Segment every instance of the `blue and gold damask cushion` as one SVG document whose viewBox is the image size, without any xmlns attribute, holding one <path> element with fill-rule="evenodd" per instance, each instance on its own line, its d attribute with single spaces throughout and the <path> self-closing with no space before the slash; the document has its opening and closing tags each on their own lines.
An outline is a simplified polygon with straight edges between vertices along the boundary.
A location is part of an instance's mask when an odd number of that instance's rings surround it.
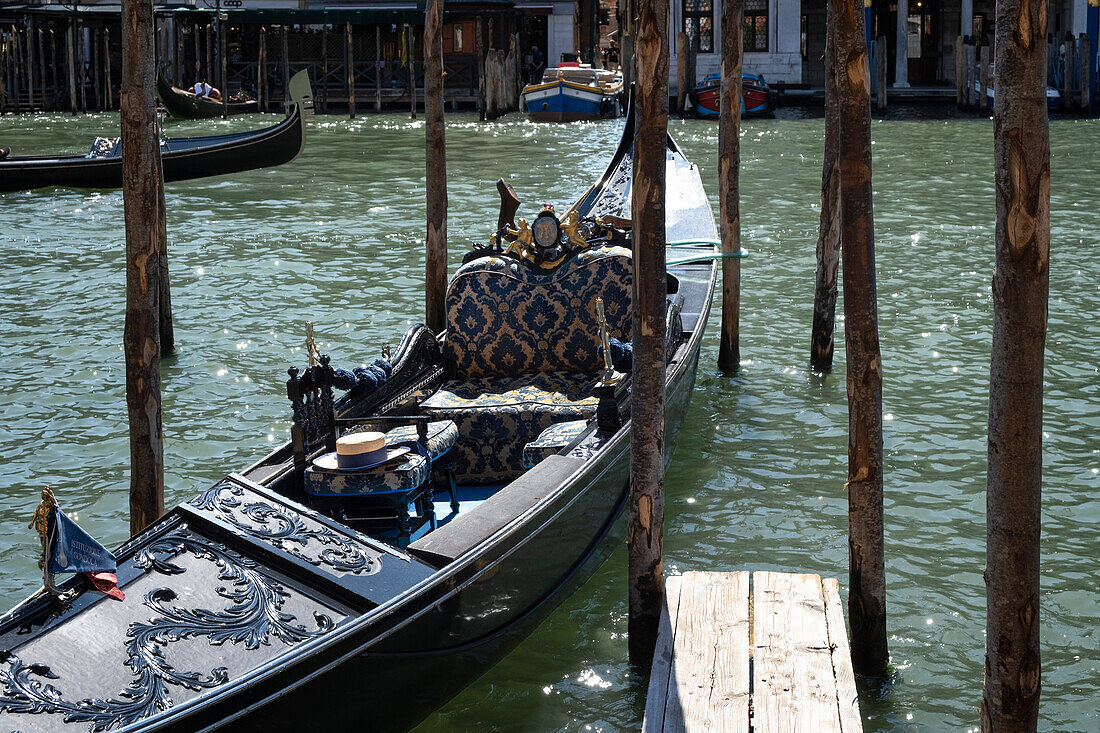
<svg viewBox="0 0 1100 733">
<path fill-rule="evenodd" d="M 424 456 L 410 450 L 400 461 L 375 468 L 361 471 L 327 470 L 312 466 L 307 467 L 304 474 L 304 487 L 308 495 L 320 497 L 357 496 L 398 492 L 403 493 L 410 492 L 426 482 L 429 472 L 429 460 Z"/>
<path fill-rule="evenodd" d="M 596 375 L 561 371 L 543 374 L 485 378 L 448 382 L 421 404 L 421 411 L 434 418 L 453 420 L 458 427 L 459 437 L 453 452 L 456 477 L 461 481 L 475 483 L 491 483 L 509 480 L 524 473 L 523 448 L 554 423 L 592 419 L 599 399 L 591 395 Z"/>
<path fill-rule="evenodd" d="M 427 449 L 430 457 L 434 461 L 446 454 L 455 445 L 458 435 L 458 429 L 454 422 L 447 420 L 428 422 L 427 429 Z M 386 445 L 393 446 L 398 444 L 418 441 L 417 425 L 395 427 L 385 433 Z M 345 432 L 352 433 L 372 430 L 370 426 L 354 425 Z"/>
<path fill-rule="evenodd" d="M 461 266 L 450 283 L 446 300 L 448 322 L 443 357 L 454 369 L 454 373 L 466 378 L 528 374 L 559 371 L 593 372 L 603 366 L 596 352 L 600 342 L 596 314 L 596 299 L 602 296 L 612 337 L 629 338 L 633 305 L 632 294 L 633 267 L 630 250 L 620 247 L 597 247 L 580 252 L 554 271 L 543 273 L 510 258 L 484 257 Z"/>
<path fill-rule="evenodd" d="M 556 454 L 573 442 L 586 428 L 589 424 L 589 420 L 576 420 L 562 423 L 557 423 L 542 431 L 536 439 L 525 446 L 523 450 L 523 463 L 526 468 L 532 468 L 547 457 Z"/>
</svg>

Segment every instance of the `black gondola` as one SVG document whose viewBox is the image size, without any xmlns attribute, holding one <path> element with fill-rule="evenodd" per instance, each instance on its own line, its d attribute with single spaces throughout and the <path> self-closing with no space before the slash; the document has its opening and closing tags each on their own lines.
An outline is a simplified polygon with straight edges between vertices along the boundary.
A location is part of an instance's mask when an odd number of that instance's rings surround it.
<svg viewBox="0 0 1100 733">
<path fill-rule="evenodd" d="M 614 158 L 598 182 L 560 219 L 547 207 L 529 226 L 508 205 L 504 185 L 497 241 L 470 253 L 448 286 L 448 329 L 438 336 L 419 324 L 407 332 L 392 357 L 356 373 L 334 370 L 326 355 L 302 372 L 292 368 L 287 386 L 294 414 L 291 442 L 173 511 L 117 550 L 119 583 L 130 597 L 122 604 L 94 593 L 79 577 L 60 586 L 77 594 L 62 610 L 41 590 L 0 619 L 0 718 L 5 729 L 174 731 L 225 730 L 401 730 L 417 723 L 501 658 L 588 578 L 623 539 L 629 468 L 630 369 L 617 377 L 604 371 L 595 347 L 630 335 L 633 272 L 630 227 L 633 115 Z M 668 251 L 667 441 L 673 447 L 691 395 L 716 278 L 714 220 L 698 172 L 669 138 L 666 206 Z M 339 425 L 350 431 L 390 426 L 387 441 L 411 450 L 381 468 L 352 473 L 323 467 Z M 394 474 L 420 466 L 420 477 L 403 484 Z M 332 383 L 351 389 L 333 403 Z M 607 319 L 597 325 L 597 296 Z"/>
<path fill-rule="evenodd" d="M 234 115 L 259 112 L 258 100 L 240 102 L 227 101 L 224 105 L 222 101 L 200 96 L 189 91 L 172 86 L 159 72 L 156 79 L 156 93 L 164 107 L 171 116 L 184 119 L 196 119 L 222 117 L 223 111 L 230 115 Z"/>
<path fill-rule="evenodd" d="M 258 130 L 221 135 L 165 139 L 161 148 L 164 179 L 168 182 L 220 175 L 279 165 L 296 159 L 304 144 L 304 124 L 299 105 L 294 105 L 286 119 L 278 124 Z M 121 142 L 112 139 L 100 149 L 86 155 L 34 156 L 9 156 L 0 160 L 0 191 L 19 191 L 54 186 L 101 189 L 118 188 L 122 185 Z"/>
</svg>

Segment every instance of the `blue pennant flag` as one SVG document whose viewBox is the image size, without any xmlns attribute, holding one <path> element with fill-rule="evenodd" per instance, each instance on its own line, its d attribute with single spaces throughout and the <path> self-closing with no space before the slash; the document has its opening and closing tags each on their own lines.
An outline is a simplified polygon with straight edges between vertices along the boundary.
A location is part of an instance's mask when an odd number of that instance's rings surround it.
<svg viewBox="0 0 1100 733">
<path fill-rule="evenodd" d="M 116 569 L 115 557 L 59 509 L 56 505 L 49 516 L 47 536 L 47 545 L 49 557 L 48 570 L 52 573 L 90 573 L 105 572 L 114 573 Z"/>
</svg>

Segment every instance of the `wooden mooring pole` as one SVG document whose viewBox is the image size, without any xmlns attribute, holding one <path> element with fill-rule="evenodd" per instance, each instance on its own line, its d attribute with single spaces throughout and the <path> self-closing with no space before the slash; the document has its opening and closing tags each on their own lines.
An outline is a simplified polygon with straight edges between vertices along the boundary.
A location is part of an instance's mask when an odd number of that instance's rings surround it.
<svg viewBox="0 0 1100 733">
<path fill-rule="evenodd" d="M 76 4 L 74 1 L 73 13 L 70 19 L 66 34 L 66 57 L 68 76 L 69 96 L 72 117 L 77 115 L 76 72 L 75 38 L 76 28 Z"/>
<path fill-rule="evenodd" d="M 289 85 L 290 77 L 290 66 L 288 42 L 288 36 L 289 30 L 288 26 L 284 25 L 281 28 L 281 53 L 284 109 L 287 109 L 287 103 L 291 102 Z"/>
<path fill-rule="evenodd" d="M 1060 91 L 1062 96 L 1062 106 L 1064 111 L 1068 112 L 1072 112 L 1074 108 L 1073 99 L 1073 60 L 1075 53 L 1075 40 L 1072 35 L 1068 34 L 1063 42 L 1065 51 L 1064 57 L 1063 76 L 1063 87 Z"/>
<path fill-rule="evenodd" d="M 477 115 L 479 121 L 485 122 L 485 33 L 482 29 L 482 21 L 479 17 L 475 22 L 474 38 L 477 46 Z"/>
<path fill-rule="evenodd" d="M 957 108 L 963 109 L 963 36 L 957 36 L 954 44 L 955 60 L 956 101 Z"/>
<path fill-rule="evenodd" d="M 722 51 L 719 134 L 719 184 L 721 247 L 723 254 L 732 255 L 740 252 L 739 172 L 740 158 L 739 140 L 742 87 L 742 38 L 743 0 L 723 0 L 721 21 Z M 739 258 L 728 256 L 722 259 L 722 285 L 723 299 L 721 333 L 718 367 L 723 370 L 733 371 L 738 369 L 740 360 L 739 338 L 740 286 L 741 267 Z"/>
<path fill-rule="evenodd" d="M 1050 223 L 1050 150 L 1046 95 L 1046 3 L 1000 0 L 997 4 L 995 50 L 994 168 L 996 200 L 996 261 L 992 286 L 993 314 L 988 433 L 986 589 L 987 593 L 986 649 L 981 731 L 1036 731 L 1041 683 L 1040 646 L 1040 569 L 1043 379 L 1049 288 Z"/>
<path fill-rule="evenodd" d="M 677 96 L 676 113 L 682 116 L 686 113 L 688 96 L 687 92 L 688 40 L 688 36 L 686 32 L 680 31 L 677 36 Z"/>
<path fill-rule="evenodd" d="M 405 34 L 407 49 L 406 55 L 407 61 L 407 79 L 410 101 L 410 118 L 416 120 L 416 98 L 415 75 L 414 59 L 415 41 L 411 25 L 405 24 Z"/>
<path fill-rule="evenodd" d="M 637 17 L 635 102 L 638 118 L 635 133 L 632 199 L 634 246 L 635 311 L 633 321 L 634 362 L 632 376 L 630 486 L 628 505 L 629 658 L 636 667 L 646 670 L 651 664 L 663 596 L 664 456 L 666 259 L 665 254 L 665 166 L 668 111 L 668 26 L 669 0 L 640 0 Z"/>
<path fill-rule="evenodd" d="M 424 64 L 426 155 L 427 255 L 426 264 L 426 324 L 433 333 L 442 333 L 445 328 L 445 295 L 447 283 L 447 228 L 446 224 L 448 204 L 447 194 L 445 132 L 443 86 L 442 26 L 442 0 L 427 0 L 424 30 Z"/>
<path fill-rule="evenodd" d="M 218 50 L 220 73 L 219 72 L 221 90 L 222 112 L 223 119 L 228 119 L 228 99 L 230 95 L 230 91 L 228 87 L 227 64 L 226 52 L 227 48 L 226 39 L 226 24 L 221 11 L 219 9 L 217 17 Z"/>
<path fill-rule="evenodd" d="M 877 320 L 877 301 L 873 226 L 869 75 L 863 3 L 858 0 L 830 0 L 830 10 L 836 12 L 833 63 L 836 68 L 840 130 L 838 153 L 840 176 L 840 202 L 849 426 L 848 469 L 850 575 L 849 580 L 849 619 L 851 628 L 853 664 L 857 671 L 872 675 L 884 674 L 889 660 L 887 643 L 884 550 L 882 411 L 881 406 L 882 373 Z"/>
<path fill-rule="evenodd" d="M 328 44 L 329 26 L 327 23 L 322 25 L 322 63 L 321 86 L 321 110 L 322 114 L 327 114 L 328 110 L 328 77 L 329 73 L 328 50 Z"/>
<path fill-rule="evenodd" d="M 352 26 L 349 20 L 345 25 L 346 41 L 346 80 L 349 110 L 349 118 L 354 120 L 356 111 L 355 106 L 354 56 Z"/>
<path fill-rule="evenodd" d="M 840 196 L 840 175 L 838 162 L 839 128 L 837 73 L 838 68 L 834 59 L 836 44 L 836 12 L 829 6 L 827 12 L 825 58 L 825 131 L 821 192 L 821 206 L 819 214 L 819 233 L 816 246 L 816 271 L 810 359 L 810 370 L 819 373 L 829 372 L 833 366 L 834 346 L 835 311 L 838 289 L 837 280 L 841 251 Z"/>
<path fill-rule="evenodd" d="M 130 492 L 131 534 L 135 536 L 164 513 L 163 476 L 164 469 L 160 383 L 160 259 L 165 250 L 165 205 L 159 141 L 156 128 L 156 105 L 154 93 L 154 37 L 152 4 L 141 0 L 121 0 L 123 60 L 121 104 L 120 108 L 127 265 L 127 301 L 124 344 L 130 438 L 131 470 Z"/>
<path fill-rule="evenodd" d="M 1081 86 L 1081 96 L 1080 101 L 1082 114 L 1088 117 L 1091 104 L 1091 79 L 1090 72 L 1091 44 L 1090 37 L 1086 34 L 1081 34 L 1079 38 L 1079 42 L 1081 62 L 1080 72 L 1082 81 Z"/>
<path fill-rule="evenodd" d="M 879 50 L 876 56 L 876 85 L 877 93 L 876 105 L 879 113 L 885 113 L 888 107 L 887 88 L 888 83 L 887 56 L 886 49 L 888 48 L 886 36 L 878 37 L 876 46 Z"/>
<path fill-rule="evenodd" d="M 259 36 L 258 67 L 257 71 L 258 79 L 258 92 L 262 101 L 262 107 L 265 112 L 269 111 L 269 96 L 267 84 L 267 79 L 266 38 L 266 29 L 262 25 L 259 30 Z"/>
<path fill-rule="evenodd" d="M 383 61 L 382 57 L 381 26 L 375 26 L 375 112 L 382 112 L 381 78 Z"/>
<path fill-rule="evenodd" d="M 104 72 L 107 103 L 108 109 L 114 109 L 112 82 L 112 76 L 110 52 L 110 33 L 108 29 L 104 27 Z"/>
<path fill-rule="evenodd" d="M 989 76 L 990 47 L 984 45 L 980 47 L 979 56 L 979 89 L 978 112 L 983 114 L 988 110 Z"/>
</svg>

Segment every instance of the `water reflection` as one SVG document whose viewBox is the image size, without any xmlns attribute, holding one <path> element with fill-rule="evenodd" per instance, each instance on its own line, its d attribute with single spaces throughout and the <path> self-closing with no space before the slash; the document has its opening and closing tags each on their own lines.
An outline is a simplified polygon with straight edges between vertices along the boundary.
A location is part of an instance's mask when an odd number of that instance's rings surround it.
<svg viewBox="0 0 1100 733">
<path fill-rule="evenodd" d="M 224 178 L 170 184 L 167 196 L 178 357 L 163 364 L 168 502 L 176 503 L 287 438 L 290 408 L 283 394 L 285 367 L 302 360 L 303 322 L 314 320 L 322 347 L 343 365 L 367 362 L 423 314 L 423 128 L 399 114 L 318 118 L 302 157 L 288 166 Z M 889 689 L 861 694 L 869 732 L 974 727 L 982 680 L 985 444 L 993 255 L 992 125 L 987 118 L 928 115 L 929 119 L 878 119 L 872 124 L 879 298 L 884 370 L 888 600 L 890 643 L 898 679 Z M 742 369 L 734 378 L 716 372 L 717 321 L 708 332 L 695 396 L 667 482 L 666 563 L 668 570 L 746 568 L 821 573 L 846 579 L 846 418 L 842 322 L 833 374 L 809 374 L 808 356 L 823 130 L 819 111 L 783 109 L 775 120 L 745 120 L 742 142 L 742 237 L 752 256 L 743 264 Z M 7 469 L 0 497 L 0 604 L 9 607 L 36 586 L 35 536 L 25 528 L 42 484 L 49 483 L 86 529 L 114 545 L 126 538 L 127 444 L 121 340 L 125 298 L 120 194 L 59 190 L 0 195 L 7 225 L 0 234 L 0 352 L 8 385 L 0 396 L 0 445 Z M 1044 730 L 1096 729 L 1096 653 L 1095 526 L 1100 520 L 1100 381 L 1095 353 L 1100 337 L 1100 265 L 1093 253 L 1100 203 L 1088 172 L 1100 164 L 1097 122 L 1052 121 L 1052 271 L 1046 393 L 1043 562 Z M 626 664 L 625 554 L 620 551 L 513 654 L 426 723 L 421 730 L 637 730 L 642 712 L 641 693 Z M 496 217 L 495 178 L 508 176 L 530 212 L 544 202 L 569 203 L 599 171 L 619 135 L 619 122 L 539 126 L 512 115 L 490 125 L 459 114 L 448 118 L 451 267 L 474 240 L 485 240 Z M 0 118 L 0 136 L 19 153 L 84 150 L 94 136 L 117 128 L 117 115 Z M 672 120 L 669 127 L 716 195 L 716 123 Z M 173 125 L 170 135 L 239 130 L 271 123 L 274 115 Z"/>
</svg>

